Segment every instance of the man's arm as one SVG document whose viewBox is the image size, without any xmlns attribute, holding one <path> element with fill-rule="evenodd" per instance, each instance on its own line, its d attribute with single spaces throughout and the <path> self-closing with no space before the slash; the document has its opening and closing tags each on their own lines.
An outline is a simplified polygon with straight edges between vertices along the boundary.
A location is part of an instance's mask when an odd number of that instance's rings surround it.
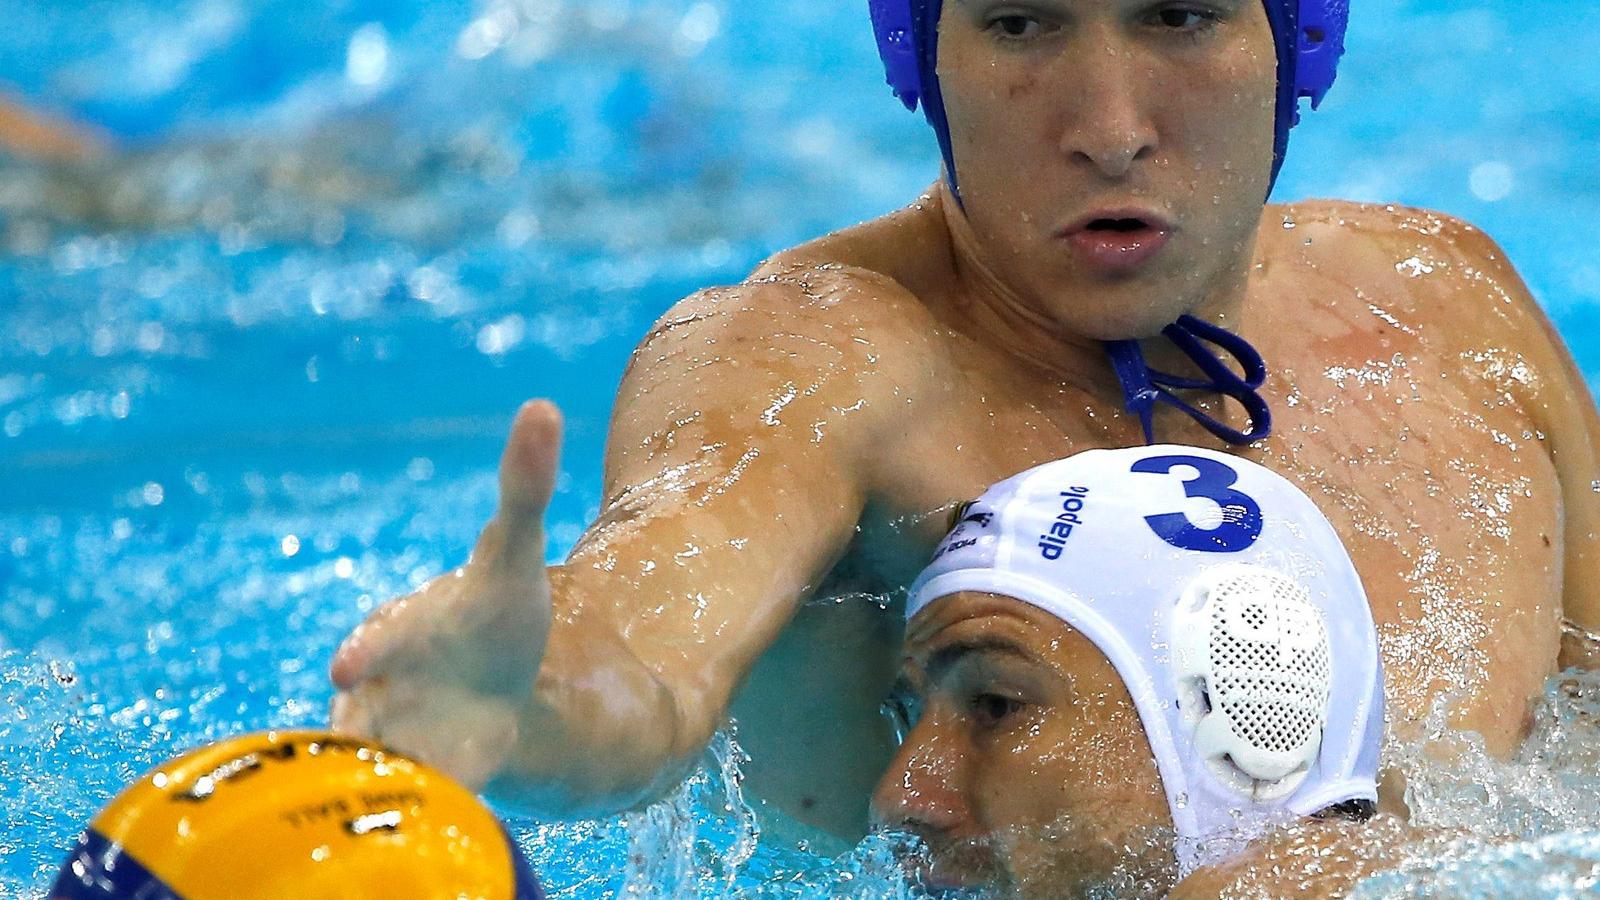
<svg viewBox="0 0 1600 900">
<path fill-rule="evenodd" d="M 104 153 L 104 141 L 88 129 L 76 124 L 54 121 L 29 108 L 13 97 L 0 92 L 0 151 L 31 159 L 82 162 Z"/>
<path fill-rule="evenodd" d="M 466 567 L 398 603 L 403 615 L 379 612 L 372 628 L 390 635 L 355 635 L 335 662 L 335 679 L 345 691 L 336 719 L 436 762 L 474 786 L 492 777 L 495 792 L 562 815 L 611 811 L 650 799 L 676 781 L 723 721 L 728 701 L 750 667 L 847 547 L 870 489 L 872 462 L 914 402 L 921 372 L 896 311 L 909 301 L 889 281 L 833 270 L 704 293 L 677 305 L 640 345 L 621 388 L 608 444 L 604 509 L 563 566 L 550 568 L 547 596 L 534 578 L 493 580 L 497 559 L 542 541 L 538 526 L 554 466 L 540 474 L 538 439 L 514 433 L 502 466 L 502 508 Z M 517 614 L 486 615 L 480 607 L 519 609 L 546 595 L 548 638 L 516 624 Z M 520 642 L 506 638 L 521 627 L 531 636 Z"/>
<path fill-rule="evenodd" d="M 1523 383 L 1520 399 L 1547 437 L 1546 446 L 1560 483 L 1563 518 L 1563 615 L 1567 622 L 1585 632 L 1600 633 L 1600 488 L 1600 418 L 1588 386 L 1561 338 L 1499 246 L 1485 232 L 1457 220 L 1445 219 L 1442 237 L 1449 241 L 1459 266 L 1489 293 L 1488 316 L 1464 316 L 1463 325 L 1481 334 L 1488 347 L 1500 343 L 1525 358 L 1535 376 Z M 1561 665 L 1600 668 L 1600 647 L 1569 634 L 1562 647 Z"/>
<path fill-rule="evenodd" d="M 1285 827 L 1269 835 L 1227 860 L 1197 870 L 1181 881 L 1168 896 L 1168 900 L 1200 900 L 1260 898 L 1267 900 L 1292 897 L 1338 898 L 1348 895 L 1363 878 L 1401 866 L 1408 860 L 1427 858 L 1433 845 L 1442 843 L 1454 835 L 1438 830 L 1421 830 L 1385 813 L 1366 823 L 1335 819 L 1311 819 Z"/>
</svg>

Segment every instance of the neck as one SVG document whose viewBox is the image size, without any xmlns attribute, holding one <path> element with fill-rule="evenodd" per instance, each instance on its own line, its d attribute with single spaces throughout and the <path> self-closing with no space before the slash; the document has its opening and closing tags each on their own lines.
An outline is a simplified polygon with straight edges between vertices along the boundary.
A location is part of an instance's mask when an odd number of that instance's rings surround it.
<svg viewBox="0 0 1600 900">
<path fill-rule="evenodd" d="M 1032 298 L 1018 291 L 1005 280 L 1003 262 L 982 253 L 968 221 L 943 183 L 931 195 L 950 237 L 950 264 L 955 277 L 946 305 L 956 327 L 969 337 L 1054 379 L 1109 399 L 1121 398 L 1121 388 L 1108 362 L 1104 341 L 1118 336 L 1089 336 L 1076 332 L 1051 313 L 1049 298 Z M 1186 313 L 1241 334 L 1245 329 L 1245 308 L 1252 277 L 1255 231 L 1239 248 L 1237 261 L 1225 266 L 1217 278 L 1178 314 Z M 1187 358 L 1158 333 L 1170 322 L 1160 322 L 1143 333 L 1133 332 L 1124 337 L 1140 339 L 1147 361 L 1153 368 L 1185 373 L 1192 368 Z"/>
</svg>

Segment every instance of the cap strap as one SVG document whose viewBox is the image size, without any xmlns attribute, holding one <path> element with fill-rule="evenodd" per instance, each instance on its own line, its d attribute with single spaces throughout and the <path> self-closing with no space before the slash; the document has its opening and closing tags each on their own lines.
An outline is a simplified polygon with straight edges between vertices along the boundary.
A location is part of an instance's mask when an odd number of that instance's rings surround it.
<svg viewBox="0 0 1600 900">
<path fill-rule="evenodd" d="M 1244 445 L 1266 437 L 1271 433 L 1271 410 L 1258 390 L 1264 383 L 1267 370 L 1262 356 L 1245 339 L 1221 327 L 1186 314 L 1162 330 L 1162 334 L 1200 369 L 1206 378 L 1189 378 L 1149 368 L 1137 340 L 1106 341 L 1105 346 L 1124 393 L 1125 408 L 1140 419 L 1146 443 L 1155 443 L 1153 423 L 1154 404 L 1158 401 L 1180 410 L 1213 435 L 1232 445 Z M 1244 407 L 1252 427 L 1249 432 L 1240 432 L 1176 396 L 1176 390 L 1207 390 L 1235 400 Z M 1235 359 L 1244 373 L 1241 379 L 1205 344 L 1210 343 Z"/>
</svg>

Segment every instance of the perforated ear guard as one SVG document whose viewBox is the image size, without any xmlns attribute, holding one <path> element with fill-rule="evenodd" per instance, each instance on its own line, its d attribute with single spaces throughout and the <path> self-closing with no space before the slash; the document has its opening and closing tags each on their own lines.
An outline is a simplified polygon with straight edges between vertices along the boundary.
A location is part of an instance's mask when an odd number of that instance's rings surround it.
<svg viewBox="0 0 1600 900">
<path fill-rule="evenodd" d="M 1184 591 L 1172 620 L 1173 667 L 1182 719 L 1192 728 L 1194 750 L 1207 760 L 1207 768 L 1225 787 L 1254 800 L 1271 800 L 1291 794 L 1303 782 L 1317 759 L 1329 714 L 1331 679 L 1329 636 L 1322 614 L 1299 583 L 1270 569 L 1246 564 L 1215 566 L 1196 578 Z"/>
</svg>

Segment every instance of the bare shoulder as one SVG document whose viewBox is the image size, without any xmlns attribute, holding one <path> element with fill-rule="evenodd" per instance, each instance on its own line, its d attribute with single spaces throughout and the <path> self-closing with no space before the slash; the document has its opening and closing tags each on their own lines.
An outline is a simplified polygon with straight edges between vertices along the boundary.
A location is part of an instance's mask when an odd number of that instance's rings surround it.
<svg viewBox="0 0 1600 900">
<path fill-rule="evenodd" d="M 1309 269 L 1349 287 L 1427 332 L 1435 346 L 1443 342 L 1463 351 L 1475 347 L 1493 346 L 1526 355 L 1529 361 L 1559 368 L 1566 357 L 1559 338 L 1502 249 L 1488 234 L 1470 223 L 1444 213 L 1406 206 L 1317 200 L 1270 208 L 1286 222 L 1293 222 L 1296 255 Z"/>
<path fill-rule="evenodd" d="M 1586 412 L 1587 391 L 1560 337 L 1498 243 L 1475 225 L 1436 211 L 1393 205 L 1316 200 L 1269 208 L 1268 216 L 1294 225 L 1281 230 L 1295 238 L 1274 250 L 1294 257 L 1313 273 L 1366 300 L 1349 306 L 1349 317 L 1375 327 L 1369 310 L 1376 305 L 1405 324 L 1421 351 L 1450 367 L 1449 356 L 1463 372 L 1476 373 L 1495 385 L 1497 397 L 1510 393 L 1535 420 L 1554 426 L 1556 419 Z"/>
<path fill-rule="evenodd" d="M 1431 210 L 1398 205 L 1316 200 L 1274 207 L 1303 239 L 1301 257 L 1313 267 L 1341 272 L 1361 290 L 1380 290 L 1388 297 L 1402 299 L 1417 313 L 1447 316 L 1454 328 L 1461 328 L 1463 315 L 1480 310 L 1501 318 L 1538 310 L 1503 250 L 1484 231 L 1459 218 Z"/>
<path fill-rule="evenodd" d="M 764 260 L 741 284 L 704 290 L 675 305 L 654 327 L 635 355 L 635 365 L 651 363 L 667 345 L 692 355 L 703 352 L 714 341 L 727 368 L 758 362 L 766 373 L 848 376 L 912 395 L 942 367 L 939 363 L 945 333 L 917 292 L 927 289 L 925 274 L 936 249 L 947 245 L 937 207 L 925 199 L 879 218 L 814 239 Z"/>
<path fill-rule="evenodd" d="M 608 449 L 607 484 L 618 484 L 659 471 L 662 466 L 693 461 L 701 446 L 743 446 L 777 457 L 823 450 L 858 467 L 936 397 L 938 386 L 940 332 L 920 302 L 893 281 L 869 270 L 833 265 L 803 265 L 762 272 L 741 284 L 703 290 L 677 303 L 659 319 L 634 352 L 618 394 Z"/>
<path fill-rule="evenodd" d="M 833 263 L 768 263 L 741 284 L 704 289 L 677 303 L 658 320 L 636 350 L 629 370 L 644 366 L 656 368 L 673 360 L 692 366 L 730 368 L 758 364 L 764 372 L 788 377 L 808 373 L 814 377 L 847 371 L 896 377 L 911 387 L 929 363 L 939 341 L 939 327 L 922 303 L 894 280 L 873 270 Z"/>
</svg>

